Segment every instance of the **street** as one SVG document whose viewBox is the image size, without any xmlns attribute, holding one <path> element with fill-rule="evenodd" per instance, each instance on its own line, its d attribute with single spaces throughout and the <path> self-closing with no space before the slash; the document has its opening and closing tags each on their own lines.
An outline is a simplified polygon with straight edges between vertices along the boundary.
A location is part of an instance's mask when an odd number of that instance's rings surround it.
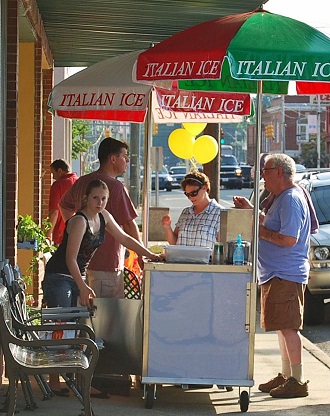
<svg viewBox="0 0 330 416">
<path fill-rule="evenodd" d="M 330 357 L 330 302 L 326 302 L 325 309 L 325 318 L 324 323 L 320 325 L 310 326 L 305 326 L 302 332 L 304 336 L 316 345 L 324 352 Z"/>
<path fill-rule="evenodd" d="M 330 302 L 327 301 L 325 311 L 325 320 L 322 325 L 310 326 L 306 326 L 302 332 L 304 336 L 316 345 L 330 357 Z M 170 192 L 159 191 L 159 207 L 169 207 L 172 219 L 172 223 L 175 224 L 183 208 L 189 206 L 189 202 L 181 190 L 174 190 Z M 225 190 L 221 189 L 220 196 L 220 204 L 225 208 L 229 208 L 233 207 L 232 199 L 234 195 L 249 197 L 251 193 L 252 189 L 244 189 L 240 190 L 236 189 L 232 190 Z M 155 198 L 155 192 L 153 191 L 151 195 L 151 205 L 153 205 Z"/>
<path fill-rule="evenodd" d="M 190 205 L 190 202 L 180 189 L 175 189 L 170 192 L 164 191 L 159 191 L 159 207 L 169 207 L 172 219 L 172 223 L 176 222 L 183 208 L 184 208 Z M 220 194 L 220 203 L 225 209 L 233 207 L 233 203 L 232 200 L 234 195 L 238 195 L 242 196 L 249 197 L 253 189 L 247 189 L 237 190 L 239 189 L 227 190 L 221 189 Z M 155 191 L 152 191 L 150 200 L 151 202 L 150 206 L 154 206 L 156 198 L 155 195 Z"/>
</svg>

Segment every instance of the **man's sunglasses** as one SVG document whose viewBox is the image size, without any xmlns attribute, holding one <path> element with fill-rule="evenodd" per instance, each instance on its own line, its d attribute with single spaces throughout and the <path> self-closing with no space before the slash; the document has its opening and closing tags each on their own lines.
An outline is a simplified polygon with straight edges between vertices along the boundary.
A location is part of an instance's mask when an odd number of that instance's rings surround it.
<svg viewBox="0 0 330 416">
<path fill-rule="evenodd" d="M 195 190 L 188 193 L 189 192 L 184 192 L 184 195 L 189 198 L 194 197 L 196 197 L 201 189 L 203 188 L 201 187 L 199 187 L 199 188 Z"/>
</svg>

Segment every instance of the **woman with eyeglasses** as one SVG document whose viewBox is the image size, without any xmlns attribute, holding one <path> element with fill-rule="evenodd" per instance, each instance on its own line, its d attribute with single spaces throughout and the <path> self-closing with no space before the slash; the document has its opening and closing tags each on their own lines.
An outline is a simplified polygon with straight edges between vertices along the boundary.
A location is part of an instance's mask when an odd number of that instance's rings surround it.
<svg viewBox="0 0 330 416">
<path fill-rule="evenodd" d="M 193 204 L 183 210 L 173 231 L 172 227 L 172 223 L 170 215 L 165 215 L 162 219 L 162 225 L 165 230 L 167 242 L 172 245 L 200 246 L 204 247 L 208 247 L 213 250 L 214 242 L 219 241 L 220 233 L 220 215 L 221 207 L 215 199 L 211 199 L 209 195 L 210 189 L 210 180 L 205 174 L 197 170 L 193 170 L 185 176 L 181 184 L 184 193 L 190 201 Z"/>
</svg>

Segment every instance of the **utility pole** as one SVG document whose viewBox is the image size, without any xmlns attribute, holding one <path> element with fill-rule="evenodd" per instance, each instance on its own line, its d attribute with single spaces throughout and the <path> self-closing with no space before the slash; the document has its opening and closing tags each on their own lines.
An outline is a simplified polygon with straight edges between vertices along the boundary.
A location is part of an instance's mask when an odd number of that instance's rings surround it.
<svg viewBox="0 0 330 416">
<path fill-rule="evenodd" d="M 140 161 L 139 157 L 140 149 L 140 125 L 137 123 L 131 123 L 131 129 L 130 152 L 130 196 L 136 209 L 140 203 Z"/>
<path fill-rule="evenodd" d="M 213 137 L 217 140 L 219 147 L 219 151 L 217 156 L 212 161 L 208 163 L 203 165 L 204 173 L 210 178 L 211 188 L 210 197 L 215 198 L 218 202 L 220 199 L 220 159 L 221 161 L 220 152 L 220 124 L 214 123 L 208 123 L 203 133 Z"/>
<path fill-rule="evenodd" d="M 281 113 L 282 118 L 281 122 L 282 130 L 282 153 L 285 153 L 286 147 L 286 133 L 285 114 L 285 97 L 283 94 L 281 97 Z"/>
<path fill-rule="evenodd" d="M 317 168 L 320 168 L 320 164 L 321 146 L 321 110 L 320 99 L 320 95 L 317 95 Z"/>
</svg>

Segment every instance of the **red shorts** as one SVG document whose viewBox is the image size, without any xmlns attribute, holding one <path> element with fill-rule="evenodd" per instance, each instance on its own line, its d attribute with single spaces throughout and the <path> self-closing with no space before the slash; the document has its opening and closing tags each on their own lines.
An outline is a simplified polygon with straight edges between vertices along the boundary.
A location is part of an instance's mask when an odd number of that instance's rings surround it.
<svg viewBox="0 0 330 416">
<path fill-rule="evenodd" d="M 271 331 L 287 329 L 294 329 L 298 330 L 303 328 L 304 297 L 304 293 L 306 285 L 304 284 L 293 282 L 276 277 L 274 277 L 264 284 L 261 285 L 261 307 L 260 326 L 267 331 Z"/>
</svg>

